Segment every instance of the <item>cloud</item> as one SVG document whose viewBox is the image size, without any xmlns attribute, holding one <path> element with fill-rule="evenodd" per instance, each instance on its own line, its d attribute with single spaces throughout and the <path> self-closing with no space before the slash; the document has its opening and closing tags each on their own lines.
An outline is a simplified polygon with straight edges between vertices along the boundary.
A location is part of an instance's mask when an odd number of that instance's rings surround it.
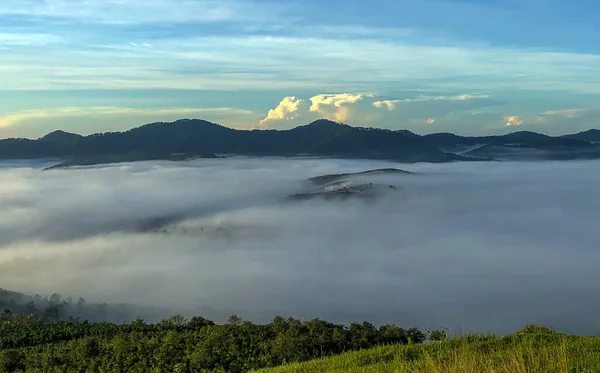
<svg viewBox="0 0 600 373">
<path fill-rule="evenodd" d="M 107 42 L 103 36 L 93 29 L 84 44 L 75 40 L 69 48 L 51 48 L 12 51 L 3 57 L 3 65 L 12 70 L 0 83 L 0 89 L 45 89 L 166 88 L 195 89 L 206 86 L 215 90 L 264 89 L 285 89 L 287 93 L 302 89 L 335 92 L 385 92 L 398 89 L 423 91 L 434 90 L 443 92 L 522 89 L 548 91 L 599 93 L 600 57 L 592 55 L 559 53 L 495 48 L 451 47 L 405 44 L 395 41 L 358 38 L 347 39 L 317 35 L 297 37 L 275 33 L 269 36 L 235 34 L 224 36 L 185 37 L 180 34 L 147 40 L 145 34 L 135 36 L 138 40 L 117 38 L 118 42 Z M 130 42 L 138 43 L 151 42 L 153 48 L 131 48 Z M 79 33 L 66 33 L 68 40 Z M 438 62 L 441 58 L 446 62 L 442 66 Z M 310 56 L 320 55 L 318 61 Z"/>
<path fill-rule="evenodd" d="M 538 118 L 543 120 L 549 118 L 577 119 L 583 118 L 587 116 L 600 114 L 600 108 L 589 108 L 578 108 L 558 110 L 552 110 L 544 112 L 538 115 Z"/>
<path fill-rule="evenodd" d="M 15 46 L 43 46 L 60 43 L 64 42 L 64 39 L 58 35 L 51 34 L 29 33 L 0 33 L 0 47 Z"/>
<path fill-rule="evenodd" d="M 240 20 L 251 20 L 252 16 L 257 17 L 259 5 L 255 4 L 254 10 L 248 2 L 240 2 L 205 0 L 188 1 L 184 0 L 153 0 L 149 1 L 131 0 L 124 1 L 118 0 L 86 0 L 75 3 L 65 0 L 25 1 L 21 0 L 4 0 L 0 6 L 0 15 L 18 15 L 22 16 L 82 20 L 95 23 L 120 24 L 128 24 L 184 22 L 216 22 Z"/>
<path fill-rule="evenodd" d="M 562 134 L 583 131 L 593 128 L 597 128 L 600 121 L 600 107 L 580 107 L 577 108 L 550 110 L 537 114 L 534 119 L 533 123 L 539 126 L 540 129 Z"/>
<path fill-rule="evenodd" d="M 505 117 L 506 125 L 507 126 L 519 126 L 525 122 L 520 118 L 521 117 L 515 116 Z"/>
<path fill-rule="evenodd" d="M 310 100 L 312 103 L 309 110 L 314 113 L 318 113 L 320 117 L 342 122 L 350 119 L 354 114 L 354 108 L 356 104 L 366 99 L 375 97 L 371 94 L 356 94 L 343 93 L 339 94 L 323 94 L 311 97 Z"/>
<path fill-rule="evenodd" d="M 422 95 L 415 98 L 406 99 L 402 99 L 386 100 L 376 101 L 371 104 L 378 109 L 385 108 L 391 111 L 398 109 L 399 106 L 406 103 L 422 102 L 437 101 L 446 101 L 465 102 L 480 99 L 484 100 L 489 99 L 490 95 L 469 95 L 447 96 L 430 96 Z"/>
<path fill-rule="evenodd" d="M 151 122 L 173 120 L 192 117 L 205 119 L 221 123 L 225 123 L 229 126 L 240 128 L 250 128 L 254 126 L 259 117 L 256 113 L 248 110 L 229 108 L 174 108 L 152 109 L 135 108 L 108 106 L 100 107 L 62 107 L 50 109 L 27 110 L 13 113 L 8 113 L 0 116 L 0 129 L 4 135 L 10 136 L 14 133 L 26 133 L 30 136 L 40 136 L 58 128 L 84 134 L 114 130 L 123 130 Z"/>
<path fill-rule="evenodd" d="M 270 122 L 277 121 L 295 119 L 301 112 L 306 110 L 307 106 L 305 100 L 300 99 L 293 96 L 288 96 L 283 99 L 275 109 L 269 110 L 267 117 L 259 122 L 260 126 L 268 126 Z"/>
<path fill-rule="evenodd" d="M 0 166 L 0 211 L 0 282 L 5 288 L 32 293 L 82 296 L 89 301 L 123 302 L 166 307 L 173 313 L 198 314 L 222 322 L 232 313 L 258 322 L 267 321 L 278 314 L 306 318 L 318 317 L 337 322 L 368 320 L 376 324 L 395 323 L 407 327 L 450 327 L 454 330 L 502 332 L 514 331 L 532 322 L 571 332 L 596 333 L 600 320 L 598 283 L 600 276 L 595 266 L 600 258 L 596 245 L 600 238 L 594 219 L 600 206 L 595 196 L 600 178 L 595 161 L 555 163 L 469 163 L 401 165 L 424 175 L 383 176 L 356 180 L 400 186 L 377 202 L 281 203 L 286 195 L 304 190 L 305 177 L 399 165 L 375 161 L 243 159 L 199 160 L 188 162 L 145 162 L 84 169 L 43 172 L 24 163 L 17 167 Z M 143 227 L 166 216 L 168 234 L 144 232 Z M 218 227 L 229 228 L 231 237 L 218 236 Z"/>
<path fill-rule="evenodd" d="M 431 124 L 437 121 L 439 117 L 476 108 L 491 106 L 499 103 L 486 95 L 427 96 L 423 95 L 414 98 L 396 99 L 383 99 L 378 95 L 370 93 L 339 93 L 337 94 L 324 94 L 316 95 L 310 98 L 311 106 L 307 109 L 303 100 L 295 98 L 291 101 L 286 98 L 277 108 L 270 111 L 268 116 L 260 123 L 275 128 L 287 128 L 300 124 L 305 124 L 318 118 L 323 118 L 347 123 L 358 126 L 372 126 L 398 129 L 413 123 L 421 124 L 426 123 Z M 290 106 L 294 108 L 293 116 L 287 114 Z M 303 105 L 296 105 L 297 101 Z"/>
</svg>

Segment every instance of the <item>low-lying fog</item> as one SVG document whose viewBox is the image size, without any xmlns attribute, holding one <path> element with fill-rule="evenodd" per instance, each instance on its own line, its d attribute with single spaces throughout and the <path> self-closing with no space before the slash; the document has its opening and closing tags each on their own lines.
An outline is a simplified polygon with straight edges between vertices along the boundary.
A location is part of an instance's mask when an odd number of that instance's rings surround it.
<svg viewBox="0 0 600 373">
<path fill-rule="evenodd" d="M 303 318 L 320 318 L 343 323 L 358 321 L 470 331 L 510 332 L 532 322 L 571 332 L 596 333 L 600 328 L 600 178 L 600 162 L 488 163 L 421 164 L 409 165 L 364 161 L 326 160 L 242 159 L 200 160 L 184 163 L 148 162 L 82 169 L 42 171 L 39 162 L 28 169 L 24 163 L 4 164 L 0 169 L 0 286 L 15 291 L 46 295 L 54 292 L 98 302 L 121 302 L 167 307 L 174 313 L 204 316 L 221 323 L 234 313 L 252 321 L 267 322 L 278 314 Z M 284 197 L 303 191 L 305 178 L 332 173 L 360 171 L 390 166 L 418 173 L 414 175 L 363 176 L 364 181 L 397 185 L 398 189 L 373 202 L 359 200 L 290 202 Z"/>
</svg>

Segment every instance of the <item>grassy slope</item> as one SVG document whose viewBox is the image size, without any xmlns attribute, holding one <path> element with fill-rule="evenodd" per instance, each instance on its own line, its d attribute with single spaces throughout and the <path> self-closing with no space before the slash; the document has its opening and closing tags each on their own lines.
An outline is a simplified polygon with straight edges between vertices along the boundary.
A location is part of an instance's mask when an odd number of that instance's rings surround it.
<svg viewBox="0 0 600 373">
<path fill-rule="evenodd" d="M 424 345 L 387 346 L 339 355 L 329 358 L 258 371 L 264 373 L 289 373 L 296 372 L 309 373 L 334 372 L 352 373 L 356 372 L 425 373 L 483 373 L 562 372 L 585 373 L 600 372 L 600 337 L 582 337 L 559 334 L 545 328 L 529 327 L 514 335 L 498 337 L 479 335 L 465 336 L 436 343 Z"/>
</svg>

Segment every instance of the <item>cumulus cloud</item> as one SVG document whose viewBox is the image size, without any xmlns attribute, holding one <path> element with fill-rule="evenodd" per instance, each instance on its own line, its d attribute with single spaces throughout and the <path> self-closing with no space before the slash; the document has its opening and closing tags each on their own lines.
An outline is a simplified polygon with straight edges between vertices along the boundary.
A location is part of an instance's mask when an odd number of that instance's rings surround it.
<svg viewBox="0 0 600 373">
<path fill-rule="evenodd" d="M 306 100 L 295 97 L 285 97 L 275 109 L 270 110 L 266 118 L 259 122 L 260 126 L 279 128 L 289 128 L 301 124 L 305 124 L 311 121 L 321 118 L 342 122 L 365 119 L 368 115 L 364 108 L 369 106 L 368 102 L 374 99 L 375 95 L 371 94 L 362 94 L 341 93 L 337 94 L 321 94 L 313 96 Z"/>
<path fill-rule="evenodd" d="M 505 118 L 506 124 L 506 126 L 519 126 L 525 122 L 518 116 L 510 116 Z"/>
<path fill-rule="evenodd" d="M 337 94 L 322 94 L 314 96 L 308 100 L 312 103 L 308 109 L 304 104 L 304 100 L 296 98 L 285 98 L 278 107 L 270 111 L 268 115 L 261 123 L 276 128 L 288 128 L 292 126 L 307 123 L 318 118 L 322 118 L 339 121 L 358 126 L 371 126 L 397 129 L 412 124 L 434 123 L 438 117 L 473 109 L 495 105 L 499 103 L 486 95 L 427 96 L 421 95 L 413 98 L 399 99 L 383 99 L 377 95 L 369 93 L 341 93 Z"/>
<path fill-rule="evenodd" d="M 531 163 L 466 163 L 401 165 L 420 174 L 361 178 L 355 180 L 397 185 L 399 189 L 370 204 L 360 201 L 317 203 L 282 202 L 285 196 L 305 189 L 304 179 L 316 175 L 400 166 L 389 162 L 334 160 L 289 160 L 234 158 L 226 160 L 198 160 L 184 163 L 150 162 L 42 172 L 44 164 L 2 163 L 0 191 L 0 283 L 7 289 L 46 294 L 55 292 L 92 301 L 123 302 L 168 307 L 171 312 L 202 315 L 223 322 L 231 312 L 255 321 L 267 321 L 277 314 L 306 318 L 319 317 L 338 322 L 369 320 L 377 324 L 394 323 L 398 325 L 500 332 L 513 331 L 528 323 L 539 323 L 566 331 L 596 333 L 600 320 L 597 310 L 600 302 L 597 243 L 600 239 L 594 220 L 600 205 L 595 195 L 600 178 L 594 171 L 599 162 Z M 146 228 L 166 224 L 167 232 L 148 232 Z M 228 228 L 231 235 L 218 235 L 218 228 Z"/>
<path fill-rule="evenodd" d="M 355 94 L 343 93 L 341 94 L 323 94 L 311 97 L 310 100 L 312 104 L 310 107 L 310 112 L 318 113 L 320 117 L 338 121 L 348 121 L 356 113 L 356 104 L 366 99 L 376 97 L 371 94 Z"/>
<path fill-rule="evenodd" d="M 262 126 L 268 126 L 272 122 L 284 120 L 289 120 L 297 118 L 308 106 L 305 100 L 300 99 L 293 96 L 288 96 L 283 99 L 275 109 L 269 110 L 267 117 L 258 123 Z"/>
</svg>

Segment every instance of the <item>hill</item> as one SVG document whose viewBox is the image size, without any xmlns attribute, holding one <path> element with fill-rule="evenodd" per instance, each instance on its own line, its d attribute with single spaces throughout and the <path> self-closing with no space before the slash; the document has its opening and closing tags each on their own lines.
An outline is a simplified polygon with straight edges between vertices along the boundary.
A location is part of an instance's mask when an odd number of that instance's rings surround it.
<svg viewBox="0 0 600 373">
<path fill-rule="evenodd" d="M 545 328 L 529 326 L 516 334 L 498 337 L 487 335 L 469 335 L 427 344 L 385 346 L 354 352 L 350 352 L 328 358 L 256 371 L 260 373 L 351 373 L 373 372 L 390 373 L 467 373 L 528 372 L 600 372 L 600 355 L 592 352 L 600 350 L 600 337 L 582 337 L 560 334 Z"/>
<path fill-rule="evenodd" d="M 394 325 L 375 326 L 368 322 L 354 322 L 347 326 L 316 319 L 304 321 L 276 316 L 269 324 L 255 324 L 232 315 L 225 324 L 217 324 L 200 316 L 189 319 L 176 315 L 151 324 L 139 318 L 127 323 L 91 322 L 73 317 L 73 313 L 115 312 L 112 305 L 89 305 L 81 299 L 75 303 L 62 300 L 58 294 L 45 298 L 0 290 L 0 373 L 12 372 L 235 372 L 257 371 L 267 373 L 306 372 L 441 372 L 448 373 L 484 372 L 600 372 L 600 337 L 582 337 L 558 333 L 543 327 L 529 326 L 515 334 L 506 336 L 468 335 L 447 339 L 445 330 L 423 331 L 416 328 L 405 329 Z"/>
<path fill-rule="evenodd" d="M 219 325 L 200 316 L 187 319 L 178 315 L 151 324 L 139 318 L 127 323 L 90 322 L 72 318 L 68 312 L 87 307 L 80 301 L 73 305 L 65 304 L 56 293 L 48 299 L 32 299 L 24 306 L 14 306 L 24 298 L 22 294 L 5 291 L 0 294 L 0 299 L 8 309 L 0 310 L 0 372 L 166 372 L 246 372 L 255 369 L 277 366 L 287 362 L 297 362 L 385 344 L 423 343 L 426 335 L 416 328 L 404 329 L 390 324 L 377 328 L 368 322 L 340 325 L 317 319 L 305 321 L 277 316 L 269 324 L 253 324 L 232 314 L 227 323 Z M 104 305 L 105 311 L 111 312 L 112 306 Z"/>
<path fill-rule="evenodd" d="M 218 154 L 232 154 L 258 156 L 290 156 L 307 155 L 348 158 L 375 159 L 386 159 L 404 162 L 442 162 L 464 159 L 459 156 L 445 153 L 421 139 L 386 130 L 354 127 L 326 120 L 318 120 L 307 125 L 284 131 L 268 130 L 236 130 L 206 121 L 185 119 L 170 123 L 162 122 L 152 123 L 123 132 L 105 133 L 83 136 L 56 131 L 37 140 L 21 139 L 0 140 L 0 159 L 60 158 L 64 161 L 63 166 L 127 161 L 160 159 L 175 160 L 193 157 L 214 157 Z"/>
<path fill-rule="evenodd" d="M 393 131 L 382 129 L 356 127 L 323 119 L 288 130 L 237 130 L 204 120 L 192 119 L 183 119 L 173 122 L 161 122 L 151 123 L 122 132 L 101 133 L 83 136 L 58 130 L 37 139 L 10 139 L 0 140 L 0 159 L 26 159 L 55 158 L 61 161 L 58 167 L 145 160 L 179 160 L 197 157 L 213 158 L 223 154 L 231 154 L 253 156 L 275 156 L 292 157 L 306 155 L 325 157 L 389 160 L 408 163 L 419 162 L 441 162 L 514 158 L 526 153 L 542 159 L 561 159 L 600 158 L 600 145 L 591 143 L 593 139 L 597 139 L 597 133 L 592 131 L 575 135 L 556 137 L 525 131 L 516 132 L 500 136 L 466 137 L 448 133 L 441 133 L 422 136 L 405 130 Z M 487 146 L 487 152 L 469 153 L 477 148 Z M 514 148 L 538 151 L 534 152 L 515 152 Z"/>
<path fill-rule="evenodd" d="M 583 141 L 592 142 L 596 142 L 596 143 L 600 142 L 600 130 L 594 129 L 592 129 L 574 134 L 572 134 L 563 136 L 564 138 L 568 138 Z"/>
</svg>

